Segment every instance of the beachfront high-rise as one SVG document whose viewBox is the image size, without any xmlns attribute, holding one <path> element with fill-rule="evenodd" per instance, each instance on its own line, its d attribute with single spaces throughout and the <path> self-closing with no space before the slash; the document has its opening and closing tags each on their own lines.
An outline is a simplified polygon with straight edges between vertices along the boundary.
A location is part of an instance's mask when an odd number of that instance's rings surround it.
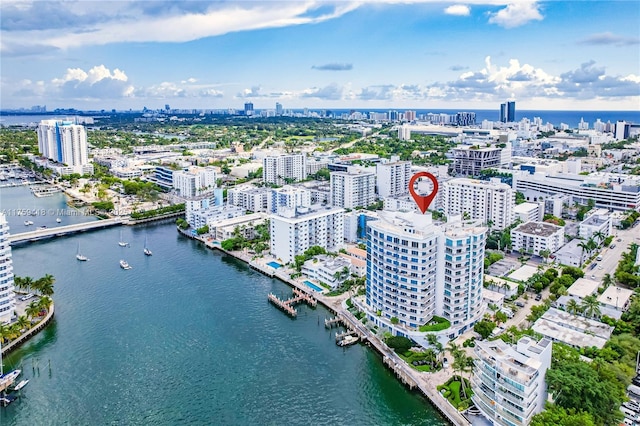
<svg viewBox="0 0 640 426">
<path fill-rule="evenodd" d="M 15 309 L 14 276 L 13 274 L 11 249 L 9 241 L 9 227 L 5 215 L 0 212 L 0 324 L 7 322 L 13 317 Z"/>
<path fill-rule="evenodd" d="M 451 217 L 449 223 L 442 225 L 434 224 L 430 215 L 423 215 L 416 212 L 383 212 L 379 214 L 379 220 L 367 222 L 367 250 L 368 256 L 366 294 L 366 303 L 370 320 L 376 324 L 406 335 L 411 330 L 416 331 L 421 326 L 429 323 L 435 315 L 449 320 L 452 326 L 444 332 L 451 339 L 471 328 L 482 316 L 482 288 L 485 236 L 487 228 L 475 224 L 463 223 L 459 217 Z"/>
<path fill-rule="evenodd" d="M 69 168 L 71 173 L 84 173 L 89 162 L 87 146 L 87 136 L 85 127 L 77 124 L 69 120 L 42 120 L 39 125 L 37 130 L 38 142 L 38 149 L 42 156 L 59 164 L 65 165 Z"/>
<path fill-rule="evenodd" d="M 515 101 L 509 101 L 500 105 L 500 121 L 504 123 L 510 123 L 515 122 Z"/>
<path fill-rule="evenodd" d="M 507 184 L 496 181 L 486 181 L 464 178 L 455 178 L 443 183 L 442 188 L 442 201 L 445 215 L 468 215 L 470 219 L 478 219 L 486 224 L 490 224 L 493 229 L 504 229 L 514 222 L 515 191 Z"/>
</svg>

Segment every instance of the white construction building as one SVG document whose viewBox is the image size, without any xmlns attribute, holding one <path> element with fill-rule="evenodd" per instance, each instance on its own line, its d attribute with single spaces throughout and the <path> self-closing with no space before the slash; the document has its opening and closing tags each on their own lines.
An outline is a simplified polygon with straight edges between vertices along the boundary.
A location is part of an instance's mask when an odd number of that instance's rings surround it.
<svg viewBox="0 0 640 426">
<path fill-rule="evenodd" d="M 373 172 L 368 172 L 357 170 L 347 172 L 333 172 L 330 174 L 331 194 L 331 205 L 334 206 L 352 209 L 356 207 L 366 207 L 374 203 L 376 198 L 375 190 L 376 180 L 376 174 Z"/>
<path fill-rule="evenodd" d="M 473 393 L 472 400 L 476 406 L 492 425 L 509 426 L 527 426 L 534 415 L 543 411 L 547 395 L 547 388 L 545 380 L 546 371 L 550 368 L 552 356 L 552 341 L 544 338 L 537 342 L 530 337 L 522 337 L 514 347 L 499 339 L 492 341 L 477 341 L 475 349 L 476 361 L 471 383 Z"/>
<path fill-rule="evenodd" d="M 12 257 L 11 248 L 9 240 L 9 226 L 4 214 L 0 212 L 0 263 L 2 267 L 0 270 L 0 324 L 8 323 L 14 315 L 15 309 L 14 277 L 12 263 Z"/>
<path fill-rule="evenodd" d="M 301 152 L 296 154 L 287 154 L 275 156 L 268 156 L 263 159 L 263 178 L 264 182 L 278 185 L 282 185 L 306 179 L 307 175 L 306 164 L 306 155 Z"/>
<path fill-rule="evenodd" d="M 294 209 L 280 209 L 278 214 L 270 214 L 270 254 L 286 263 L 294 261 L 295 256 L 303 254 L 308 249 L 313 246 L 319 246 L 330 252 L 336 252 L 344 246 L 344 209 L 327 207 L 319 209 L 300 208 Z"/>
<path fill-rule="evenodd" d="M 511 225 L 514 219 L 515 191 L 508 185 L 495 180 L 491 181 L 486 181 L 464 178 L 457 178 L 446 181 L 442 186 L 442 200 L 445 216 L 468 214 L 469 218 L 480 220 L 485 224 L 491 223 L 493 229 L 501 230 Z"/>
</svg>

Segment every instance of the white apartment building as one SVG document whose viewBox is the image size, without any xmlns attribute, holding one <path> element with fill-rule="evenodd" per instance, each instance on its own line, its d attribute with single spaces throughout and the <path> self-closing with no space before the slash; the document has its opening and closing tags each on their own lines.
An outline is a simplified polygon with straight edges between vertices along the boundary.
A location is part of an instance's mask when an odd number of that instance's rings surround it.
<svg viewBox="0 0 640 426">
<path fill-rule="evenodd" d="M 241 207 L 249 211 L 256 212 L 268 212 L 268 200 L 271 193 L 271 190 L 267 188 L 259 188 L 252 185 L 241 185 L 227 190 L 227 203 L 233 205 Z"/>
<path fill-rule="evenodd" d="M 186 198 L 199 196 L 206 192 L 209 192 L 216 188 L 217 175 L 214 167 L 194 167 L 184 171 L 175 171 L 172 175 L 173 188 L 175 189 L 179 196 Z"/>
<path fill-rule="evenodd" d="M 476 145 L 461 145 L 451 150 L 453 158 L 453 170 L 457 175 L 470 176 L 478 176 L 482 170 L 500 168 L 503 164 L 507 165 L 511 158 L 509 146 L 509 155 L 503 153 L 503 149 L 495 146 L 483 147 L 479 147 Z"/>
<path fill-rule="evenodd" d="M 9 239 L 9 226 L 4 214 L 0 212 L 0 324 L 8 323 L 14 315 L 15 309 L 14 277 L 13 273 L 11 249 Z"/>
<path fill-rule="evenodd" d="M 279 214 L 270 214 L 270 251 L 272 255 L 286 263 L 292 262 L 295 256 L 302 254 L 312 246 L 319 246 L 324 248 L 328 251 L 335 252 L 344 246 L 344 209 L 327 207 L 314 210 L 300 207 L 297 211 L 281 209 Z"/>
<path fill-rule="evenodd" d="M 465 178 L 456 178 L 445 182 L 442 186 L 444 214 L 448 216 L 468 214 L 470 219 L 477 219 L 486 224 L 491 223 L 493 228 L 499 230 L 508 227 L 514 220 L 515 192 L 509 185 L 494 180 L 490 181 L 483 181 Z"/>
<path fill-rule="evenodd" d="M 477 341 L 475 349 L 476 361 L 471 383 L 473 392 L 472 401 L 481 412 L 493 425 L 506 426 L 527 426 L 534 415 L 544 410 L 544 405 L 547 398 L 547 388 L 545 380 L 546 371 L 551 367 L 552 344 L 551 340 L 544 338 L 537 342 L 529 337 L 522 337 L 514 347 L 499 339 L 492 341 Z"/>
<path fill-rule="evenodd" d="M 613 226 L 611 217 L 607 209 L 599 209 L 594 211 L 579 224 L 579 236 L 586 240 L 593 238 L 594 234 L 601 233 L 605 238 L 611 235 Z M 600 243 L 600 242 L 596 237 L 596 242 Z"/>
<path fill-rule="evenodd" d="M 528 222 L 518 226 L 511 231 L 511 235 L 512 249 L 523 254 L 530 253 L 528 254 L 539 255 L 541 250 L 547 250 L 552 254 L 565 244 L 564 227 L 545 222 Z"/>
<path fill-rule="evenodd" d="M 399 196 L 409 194 L 409 182 L 412 176 L 411 166 L 411 162 L 407 161 L 395 161 L 397 162 L 380 163 L 376 165 L 377 185 L 378 196 L 382 198 Z"/>
<path fill-rule="evenodd" d="M 71 173 L 83 173 L 89 163 L 86 130 L 84 126 L 75 124 L 73 121 L 61 120 L 42 120 L 39 125 L 37 130 L 38 142 L 38 148 L 42 156 L 60 164 L 64 164 L 71 169 Z"/>
<path fill-rule="evenodd" d="M 514 213 L 515 219 L 519 219 L 522 223 L 531 222 L 535 222 L 542 221 L 544 217 L 544 209 L 537 203 L 530 202 L 526 202 L 514 206 Z"/>
<path fill-rule="evenodd" d="M 300 181 L 306 179 L 307 175 L 306 164 L 306 155 L 301 152 L 296 154 L 287 154 L 275 156 L 268 156 L 263 159 L 263 178 L 264 182 L 279 185 L 284 185 L 288 179 L 295 181 Z"/>
<path fill-rule="evenodd" d="M 210 232 L 215 229 L 215 228 L 220 221 L 231 219 L 245 215 L 245 210 L 240 207 L 228 205 L 216 206 L 209 204 L 208 207 L 197 210 L 189 208 L 189 201 L 186 207 L 186 220 L 192 228 L 197 229 L 206 225 L 210 227 Z"/>
<path fill-rule="evenodd" d="M 335 257 L 324 255 L 319 255 L 305 262 L 301 269 L 301 273 L 310 279 L 329 286 L 334 289 L 351 277 L 351 262 L 347 258 L 339 256 Z"/>
<path fill-rule="evenodd" d="M 334 206 L 352 209 L 356 207 L 367 207 L 375 202 L 375 190 L 376 176 L 374 172 L 354 171 L 349 172 L 333 172 L 330 174 L 331 194 L 331 205 Z"/>
<path fill-rule="evenodd" d="M 294 209 L 298 207 L 311 207 L 311 191 L 300 187 L 286 186 L 280 188 L 271 189 L 267 198 L 267 211 L 271 213 L 277 213 L 279 209 L 283 208 L 288 209 Z"/>
<path fill-rule="evenodd" d="M 407 329 L 414 330 L 430 321 L 435 314 L 450 321 L 452 327 L 445 332 L 451 337 L 463 333 L 482 317 L 483 264 L 486 228 L 477 226 L 468 226 L 455 219 L 445 225 L 435 225 L 430 216 L 412 212 L 380 212 L 378 221 L 368 222 L 368 255 L 366 297 L 366 307 L 369 319 L 377 325 L 387 327 L 403 335 L 407 335 Z M 389 320 L 394 317 L 399 319 L 399 327 L 393 325 Z"/>
<path fill-rule="evenodd" d="M 596 207 L 624 211 L 631 209 L 640 211 L 640 177 L 636 176 L 615 174 L 602 174 L 580 175 L 562 173 L 550 174 L 542 172 L 531 174 L 525 173 L 521 174 L 513 173 L 513 188 L 523 193 L 527 199 L 559 194 L 571 196 L 573 202 L 577 202 L 583 205 L 587 205 L 589 199 L 594 199 Z"/>
</svg>

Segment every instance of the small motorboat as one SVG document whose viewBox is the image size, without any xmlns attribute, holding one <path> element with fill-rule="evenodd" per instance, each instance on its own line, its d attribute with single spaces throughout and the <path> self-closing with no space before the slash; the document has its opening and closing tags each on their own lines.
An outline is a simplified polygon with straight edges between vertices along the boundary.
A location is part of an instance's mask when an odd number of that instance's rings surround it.
<svg viewBox="0 0 640 426">
<path fill-rule="evenodd" d="M 127 270 L 131 269 L 132 267 L 124 260 L 120 260 L 119 263 L 121 268 Z"/>
</svg>

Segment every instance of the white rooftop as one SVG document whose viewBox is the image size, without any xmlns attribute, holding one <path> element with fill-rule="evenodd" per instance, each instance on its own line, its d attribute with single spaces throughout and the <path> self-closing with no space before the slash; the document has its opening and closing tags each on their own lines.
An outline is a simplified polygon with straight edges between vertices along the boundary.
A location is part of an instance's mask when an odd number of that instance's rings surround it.
<svg viewBox="0 0 640 426">
<path fill-rule="evenodd" d="M 533 266 L 528 265 L 524 265 L 509 275 L 508 277 L 513 280 L 521 282 L 524 282 L 537 273 L 537 268 Z"/>
<path fill-rule="evenodd" d="M 582 299 L 582 298 L 596 293 L 599 286 L 599 283 L 596 281 L 584 278 L 579 278 L 567 289 L 567 293 L 570 295 L 576 296 Z"/>
<path fill-rule="evenodd" d="M 631 289 L 626 289 L 616 286 L 610 286 L 598 297 L 598 301 L 602 304 L 612 306 L 616 308 L 621 309 L 626 306 L 629 300 L 634 293 Z"/>
</svg>

